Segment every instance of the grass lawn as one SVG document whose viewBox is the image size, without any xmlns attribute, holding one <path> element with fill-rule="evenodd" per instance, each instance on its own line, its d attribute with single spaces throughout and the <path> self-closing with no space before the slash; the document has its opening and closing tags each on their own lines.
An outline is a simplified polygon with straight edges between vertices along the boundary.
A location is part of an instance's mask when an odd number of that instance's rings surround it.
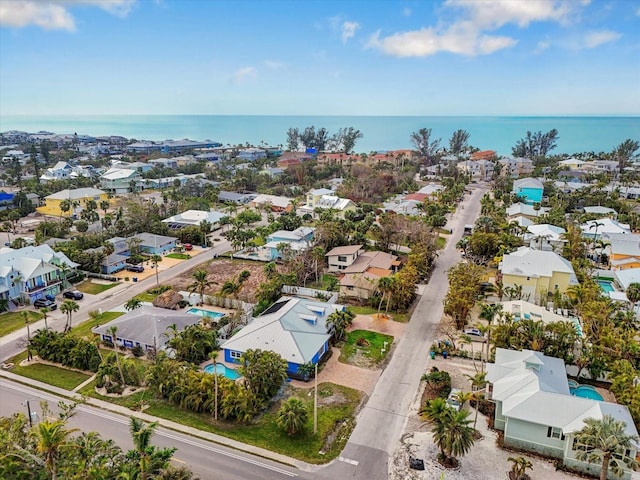
<svg viewBox="0 0 640 480">
<path fill-rule="evenodd" d="M 92 328 L 99 325 L 102 325 L 124 314 L 121 312 L 103 312 L 94 320 L 90 319 L 78 325 L 71 330 L 71 335 L 78 337 L 90 337 L 93 335 L 91 331 Z"/>
<path fill-rule="evenodd" d="M 15 374 L 19 375 L 51 385 L 69 390 L 72 390 L 86 380 L 91 377 L 86 374 L 66 369 L 62 367 L 40 364 L 34 364 L 27 366 L 20 366 L 19 363 L 27 357 L 26 351 L 10 360 L 16 365 L 10 371 Z"/>
<path fill-rule="evenodd" d="M 20 312 L 8 312 L 0 314 L 0 337 L 6 335 L 23 327 L 25 327 L 25 322 Z M 28 311 L 30 321 L 33 322 L 42 319 L 43 315 L 39 312 L 33 311 Z"/>
<path fill-rule="evenodd" d="M 76 286 L 76 289 L 84 293 L 91 294 L 97 294 L 101 293 L 118 285 L 118 283 L 100 284 L 91 282 L 90 280 L 87 280 Z"/>
<path fill-rule="evenodd" d="M 395 337 L 366 330 L 355 330 L 348 333 L 341 351 L 340 361 L 347 363 L 359 350 L 365 358 L 369 358 L 375 364 L 380 363 L 386 356 Z M 384 354 L 381 350 L 385 347 L 384 342 L 388 342 Z"/>
<path fill-rule="evenodd" d="M 348 307 L 355 315 L 373 315 L 378 313 L 378 310 L 375 308 L 364 306 L 350 306 Z M 393 320 L 399 322 L 403 323 L 407 323 L 410 319 L 409 313 L 398 313 L 390 312 L 386 315 L 390 315 Z M 381 314 L 384 314 L 384 307 L 382 311 L 381 309 Z"/>
<path fill-rule="evenodd" d="M 154 294 L 147 292 L 145 292 L 133 297 L 143 302 L 152 302 L 158 295 L 159 294 Z"/>
<path fill-rule="evenodd" d="M 291 438 L 276 425 L 276 417 L 281 402 L 277 402 L 254 423 L 247 425 L 235 422 L 221 421 L 215 422 L 211 414 L 199 414 L 184 410 L 165 401 L 154 398 L 148 392 L 140 392 L 123 399 L 101 396 L 95 392 L 93 382 L 80 390 L 82 394 L 134 409 L 143 401 L 148 407 L 146 413 L 205 431 L 210 432 L 273 451 L 314 464 L 326 463 L 339 455 L 347 440 L 354 425 L 353 416 L 362 396 L 360 392 L 346 387 L 325 383 L 319 385 L 318 434 L 313 435 L 313 396 L 308 394 L 313 390 L 293 390 L 293 394 L 305 402 L 309 413 L 305 431 Z M 335 435 L 336 441 L 330 446 L 325 446 L 325 440 L 329 434 L 335 433 L 337 427 L 340 432 Z M 320 454 L 320 450 L 324 450 L 324 455 Z M 327 402 L 323 406 L 323 399 Z"/>
<path fill-rule="evenodd" d="M 437 243 L 437 249 L 439 249 L 440 250 L 445 248 L 447 241 L 447 239 L 441 236 L 438 236 L 436 243 Z"/>
<path fill-rule="evenodd" d="M 187 254 L 183 253 L 172 253 L 165 256 L 168 258 L 184 260 L 192 258 Z"/>
</svg>

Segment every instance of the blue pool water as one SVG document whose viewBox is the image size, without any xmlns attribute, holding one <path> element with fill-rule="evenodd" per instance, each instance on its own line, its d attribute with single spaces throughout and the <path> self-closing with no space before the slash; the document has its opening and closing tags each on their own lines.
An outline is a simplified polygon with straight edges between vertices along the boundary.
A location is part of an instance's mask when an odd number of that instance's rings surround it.
<svg viewBox="0 0 640 480">
<path fill-rule="evenodd" d="M 614 291 L 613 283 L 611 281 L 605 280 L 597 280 L 597 282 L 602 290 L 606 293 L 609 293 Z"/>
<path fill-rule="evenodd" d="M 227 367 L 223 364 L 217 363 L 215 364 L 210 364 L 204 367 L 203 371 L 211 374 L 215 373 L 221 375 L 222 375 L 231 380 L 235 380 L 242 376 L 235 370 Z"/>
<path fill-rule="evenodd" d="M 202 316 L 204 316 L 217 320 L 223 317 L 224 315 L 223 313 L 215 312 L 198 308 L 194 307 L 192 307 L 185 312 L 187 313 Z"/>
<path fill-rule="evenodd" d="M 603 401 L 603 397 L 590 385 L 581 385 L 574 388 L 570 388 L 570 393 L 575 396 L 591 399 L 599 401 Z"/>
</svg>

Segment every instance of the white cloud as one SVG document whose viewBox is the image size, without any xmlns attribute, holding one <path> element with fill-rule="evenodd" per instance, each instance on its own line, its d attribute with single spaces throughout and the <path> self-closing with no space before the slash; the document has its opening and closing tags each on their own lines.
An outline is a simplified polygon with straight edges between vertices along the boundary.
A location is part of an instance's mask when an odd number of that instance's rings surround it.
<svg viewBox="0 0 640 480">
<path fill-rule="evenodd" d="M 439 52 L 447 52 L 469 56 L 486 55 L 516 45 L 518 40 L 509 36 L 497 35 L 495 31 L 508 24 L 514 24 L 523 29 L 534 22 L 551 21 L 565 24 L 572 18 L 571 14 L 589 0 L 583 0 L 581 4 L 571 0 L 528 0 L 524 1 L 510 0 L 446 0 L 445 7 L 462 11 L 460 17 L 449 24 L 439 23 L 437 27 L 429 26 L 418 30 L 394 33 L 385 37 L 378 32 L 371 36 L 367 45 L 371 48 L 377 48 L 389 55 L 401 57 L 419 57 L 433 55 Z"/>
<path fill-rule="evenodd" d="M 402 9 L 402 14 L 407 17 L 411 16 L 412 12 L 411 8 L 407 7 L 406 7 Z"/>
<path fill-rule="evenodd" d="M 355 32 L 360 28 L 359 22 L 343 21 L 341 29 L 342 30 L 341 37 L 342 43 L 347 43 L 347 41 L 355 36 Z"/>
<path fill-rule="evenodd" d="M 606 30 L 598 31 L 589 32 L 584 38 L 582 44 L 583 48 L 595 48 L 603 44 L 615 41 L 619 39 L 622 35 L 618 32 Z"/>
<path fill-rule="evenodd" d="M 284 66 L 285 65 L 281 62 L 270 60 L 264 60 L 264 65 L 268 68 L 272 70 L 278 70 Z"/>
<path fill-rule="evenodd" d="M 235 72 L 232 79 L 233 83 L 239 84 L 245 81 L 246 79 L 251 78 L 256 76 L 257 72 L 255 68 L 251 66 L 247 66 L 240 69 Z"/>
<path fill-rule="evenodd" d="M 74 18 L 69 9 L 75 6 L 91 6 L 99 8 L 111 14 L 121 17 L 127 16 L 135 4 L 135 0 L 3 0 L 0 4 L 0 26 L 19 28 L 34 25 L 47 30 L 60 30 L 75 31 L 76 27 Z"/>
<path fill-rule="evenodd" d="M 547 40 L 543 40 L 539 41 L 533 53 L 538 54 L 539 54 L 551 47 L 551 42 Z"/>
</svg>

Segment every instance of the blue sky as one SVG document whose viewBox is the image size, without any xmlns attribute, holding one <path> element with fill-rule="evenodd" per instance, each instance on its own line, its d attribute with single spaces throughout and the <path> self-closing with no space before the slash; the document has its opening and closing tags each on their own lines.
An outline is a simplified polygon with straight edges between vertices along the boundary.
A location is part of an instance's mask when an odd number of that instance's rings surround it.
<svg viewBox="0 0 640 480">
<path fill-rule="evenodd" d="M 0 108 L 4 114 L 213 114 L 388 115 L 640 115 L 640 1 L 558 0 L 464 0 L 424 1 L 362 0 L 354 1 L 254 0 L 1 0 L 0 5 Z"/>
</svg>

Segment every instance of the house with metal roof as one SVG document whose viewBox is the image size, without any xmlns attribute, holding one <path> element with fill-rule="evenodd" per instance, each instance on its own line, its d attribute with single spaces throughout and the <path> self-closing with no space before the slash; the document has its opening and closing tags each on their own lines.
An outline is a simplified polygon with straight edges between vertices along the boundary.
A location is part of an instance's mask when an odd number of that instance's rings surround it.
<svg viewBox="0 0 640 480">
<path fill-rule="evenodd" d="M 237 204 L 238 205 L 244 205 L 250 202 L 257 197 L 257 194 L 251 193 L 241 193 L 226 191 L 220 191 L 218 194 L 218 199 L 220 202 Z"/>
<path fill-rule="evenodd" d="M 346 246 L 342 246 L 334 248 L 324 255 L 327 259 L 328 269 L 329 272 L 340 272 L 353 264 L 359 256 L 365 252 L 363 245 L 350 245 Z"/>
<path fill-rule="evenodd" d="M 630 225 L 621 223 L 615 220 L 608 218 L 602 218 L 600 219 L 588 221 L 580 225 L 583 237 L 595 240 L 599 240 L 603 235 L 618 234 L 631 234 Z"/>
<path fill-rule="evenodd" d="M 530 248 L 540 250 L 559 252 L 561 252 L 567 241 L 564 237 L 566 230 L 551 224 L 535 224 L 527 227 L 527 231 L 524 235 L 524 241 L 529 244 Z"/>
<path fill-rule="evenodd" d="M 272 210 L 270 211 L 278 212 L 291 211 L 293 208 L 292 199 L 288 197 L 264 194 L 259 194 L 250 202 L 250 206 L 255 208 L 268 207 Z"/>
<path fill-rule="evenodd" d="M 310 227 L 302 226 L 292 231 L 280 230 L 272 233 L 266 238 L 267 243 L 261 248 L 269 251 L 269 261 L 282 258 L 285 247 L 292 253 L 296 254 L 310 247 L 313 236 L 315 231 L 315 227 Z"/>
<path fill-rule="evenodd" d="M 168 349 L 166 345 L 171 336 L 166 332 L 170 326 L 175 325 L 178 333 L 189 326 L 197 324 L 201 321 L 202 317 L 198 315 L 180 312 L 172 310 L 150 306 L 143 306 L 127 313 L 105 324 L 92 328 L 93 333 L 100 336 L 101 340 L 110 342 L 122 347 L 131 348 L 138 346 L 146 350 L 155 350 L 159 351 Z M 108 330 L 113 326 L 117 326 L 117 337 L 115 340 Z"/>
<path fill-rule="evenodd" d="M 177 238 L 149 233 L 142 233 L 132 236 L 140 241 L 139 247 L 142 252 L 154 255 L 163 255 L 172 251 L 176 246 Z"/>
<path fill-rule="evenodd" d="M 533 300 L 543 295 L 545 296 L 550 292 L 564 293 L 569 286 L 579 284 L 571 263 L 556 253 L 549 251 L 535 250 L 528 247 L 521 247 L 515 252 L 505 255 L 499 265 L 499 269 L 504 287 L 512 287 L 521 286 L 523 295 Z"/>
<path fill-rule="evenodd" d="M 227 216 L 226 214 L 214 211 L 190 210 L 186 211 L 163 220 L 162 223 L 166 223 L 170 229 L 178 229 L 189 226 L 200 226 L 201 222 L 206 221 L 212 225 L 212 229 L 216 228 L 216 226 L 223 217 Z"/>
<path fill-rule="evenodd" d="M 585 426 L 584 421 L 589 418 L 601 419 L 607 414 L 626 424 L 625 434 L 639 436 L 627 406 L 602 401 L 602 397 L 591 386 L 581 386 L 568 380 L 563 359 L 546 356 L 540 352 L 529 350 L 520 351 L 496 348 L 495 363 L 487 364 L 487 398 L 495 403 L 494 427 L 504 432 L 504 442 L 506 446 L 557 458 L 566 466 L 590 475 L 600 475 L 600 462 L 590 463 L 576 460 L 575 434 Z M 640 446 L 634 441 L 631 451 L 627 452 L 631 458 L 635 458 Z M 625 470 L 623 479 L 631 479 L 631 471 Z M 585 392 L 589 389 L 589 397 Z"/>
<path fill-rule="evenodd" d="M 548 212 L 550 208 L 542 207 L 536 210 L 533 205 L 528 205 L 520 202 L 510 205 L 506 210 L 507 221 L 511 221 L 517 217 L 525 217 L 531 220 L 535 220 L 538 217 Z"/>
<path fill-rule="evenodd" d="M 19 249 L 13 249 L 5 247 L 0 249 L 0 298 L 13 301 L 22 300 L 31 302 L 49 295 L 58 295 L 64 287 L 65 271 L 76 268 L 78 264 L 70 260 L 64 253 L 53 251 L 50 246 L 44 244 L 37 246 L 29 246 Z"/>
<path fill-rule="evenodd" d="M 142 177 L 139 171 L 132 169 L 124 168 L 109 168 L 100 178 L 100 185 L 105 191 L 116 194 L 123 194 L 130 193 L 139 189 Z"/>
<path fill-rule="evenodd" d="M 95 201 L 99 209 L 99 203 L 104 200 L 108 200 L 108 196 L 106 192 L 99 189 L 86 187 L 88 188 L 66 189 L 44 197 L 44 205 L 36 208 L 40 214 L 59 217 L 66 216 L 72 216 L 76 215 L 81 211 L 85 209 L 88 201 Z M 64 212 L 60 207 L 63 201 L 69 201 L 71 208 Z"/>
<path fill-rule="evenodd" d="M 346 211 L 355 211 L 356 207 L 355 203 L 352 200 L 336 196 L 333 191 L 329 191 L 328 189 L 317 189 L 315 190 L 311 190 L 307 195 L 306 204 L 300 207 L 299 213 L 314 215 L 316 209 L 330 209 L 335 210 L 338 216 L 343 217 Z"/>
<path fill-rule="evenodd" d="M 531 205 L 542 201 L 544 186 L 542 182 L 535 178 L 528 177 L 520 179 L 514 181 L 512 192 L 513 193 L 525 199 L 525 203 Z"/>
<path fill-rule="evenodd" d="M 287 372 L 289 376 L 296 375 L 300 366 L 307 363 L 317 364 L 329 351 L 329 340 L 331 336 L 327 323 L 327 319 L 332 313 L 345 310 L 344 306 L 294 297 L 283 296 L 258 317 L 254 318 L 251 322 L 223 344 L 224 358 L 226 362 L 238 363 L 243 353 L 250 349 L 254 350 L 258 349 L 272 351 L 278 354 L 288 362 Z"/>
<path fill-rule="evenodd" d="M 614 270 L 633 269 L 640 268 L 640 235 L 636 234 L 614 233 L 602 233 L 602 239 L 609 244 L 604 248 L 608 256 L 610 265 Z"/>
<path fill-rule="evenodd" d="M 360 253 L 352 264 L 341 271 L 339 283 L 341 296 L 365 300 L 373 296 L 378 288 L 378 283 L 381 278 L 390 276 L 396 272 L 400 266 L 400 262 L 397 256 L 381 251 L 371 251 Z"/>
</svg>

